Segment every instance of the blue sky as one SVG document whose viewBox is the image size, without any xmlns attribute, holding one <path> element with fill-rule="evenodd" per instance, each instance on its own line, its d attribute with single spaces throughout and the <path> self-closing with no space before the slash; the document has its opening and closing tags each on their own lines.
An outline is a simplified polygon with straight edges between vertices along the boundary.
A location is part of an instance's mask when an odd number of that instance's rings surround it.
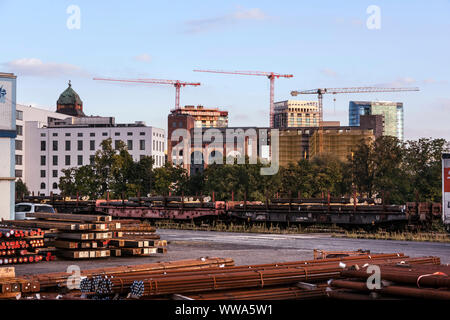
<svg viewBox="0 0 450 320">
<path fill-rule="evenodd" d="M 412 140 L 421 137 L 443 137 L 450 141 L 450 0 L 412 1 L 323 1 L 319 3 L 310 1 L 121 1 L 40 1 L 0 0 L 1 33 L 0 46 L 0 70 L 18 74 L 18 102 L 53 109 L 58 96 L 66 88 L 69 78 L 84 102 L 85 114 L 115 116 L 118 122 L 146 121 L 150 125 L 166 128 L 167 114 L 174 104 L 174 90 L 171 86 L 151 85 L 124 85 L 92 81 L 93 76 L 124 78 L 159 78 L 201 82 L 202 86 L 182 88 L 181 103 L 225 108 L 230 112 L 230 126 L 267 126 L 269 110 L 269 81 L 263 77 L 223 75 L 191 72 L 196 68 L 206 69 L 270 71 L 293 74 L 294 78 L 277 80 L 275 86 L 275 101 L 289 99 L 291 90 L 324 87 L 370 86 L 419 86 L 421 92 L 338 95 L 324 98 L 325 120 L 340 120 L 344 126 L 348 123 L 348 100 L 391 100 L 405 102 L 405 137 Z M 369 5 L 377 5 L 381 10 L 381 29 L 369 30 L 365 24 L 369 16 L 365 11 Z M 81 29 L 67 29 L 66 22 L 70 15 L 65 11 L 72 3 L 81 9 Z M 315 100 L 316 96 L 303 96 L 300 98 Z"/>
</svg>

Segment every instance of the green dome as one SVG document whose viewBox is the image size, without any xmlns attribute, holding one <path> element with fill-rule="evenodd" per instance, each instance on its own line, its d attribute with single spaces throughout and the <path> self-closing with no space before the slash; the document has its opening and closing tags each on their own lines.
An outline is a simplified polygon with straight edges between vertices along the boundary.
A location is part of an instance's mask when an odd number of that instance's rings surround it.
<svg viewBox="0 0 450 320">
<path fill-rule="evenodd" d="M 79 96 L 71 87 L 71 83 L 69 80 L 69 87 L 62 93 L 57 101 L 58 106 L 59 105 L 83 105 L 82 101 Z"/>
</svg>

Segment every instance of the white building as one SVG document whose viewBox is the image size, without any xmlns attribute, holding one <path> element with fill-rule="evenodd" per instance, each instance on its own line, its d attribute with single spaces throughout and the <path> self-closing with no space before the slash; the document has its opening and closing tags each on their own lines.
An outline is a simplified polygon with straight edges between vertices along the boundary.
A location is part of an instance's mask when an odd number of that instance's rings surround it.
<svg viewBox="0 0 450 320">
<path fill-rule="evenodd" d="M 48 195 L 61 192 L 58 187 L 60 177 L 64 169 L 90 164 L 102 141 L 111 138 L 114 147 L 119 141 L 123 141 L 136 162 L 143 156 L 153 156 L 156 168 L 165 164 L 165 133 L 163 129 L 147 126 L 142 122 L 136 122 L 132 124 L 116 124 L 114 117 L 85 116 L 83 109 L 83 103 L 78 94 L 72 89 L 70 81 L 68 88 L 62 93 L 57 101 L 57 112 L 23 106 L 19 106 L 16 117 L 17 129 L 16 152 L 16 178 L 22 177 L 30 192 L 36 195 Z"/>
<path fill-rule="evenodd" d="M 25 140 L 26 134 L 26 122 L 35 121 L 47 126 L 50 121 L 69 118 L 66 114 L 56 112 L 34 107 L 17 104 L 16 107 L 16 127 L 17 135 L 15 143 L 15 177 L 19 179 L 19 178 L 26 183 L 26 163 L 27 141 Z"/>
<path fill-rule="evenodd" d="M 41 195 L 48 195 L 52 192 L 57 194 L 60 192 L 58 186 L 63 169 L 91 164 L 97 150 L 100 150 L 101 141 L 111 138 L 114 148 L 120 140 L 124 142 L 134 161 L 139 161 L 142 156 L 153 156 L 156 168 L 165 164 L 165 133 L 163 129 L 147 126 L 140 121 L 133 124 L 115 124 L 114 117 L 82 117 L 52 122 L 47 126 L 35 121 L 26 123 L 25 147 L 27 151 L 25 158 L 26 183 L 30 192 Z"/>
<path fill-rule="evenodd" d="M 16 131 L 15 122 L 16 96 L 16 76 L 11 73 L 0 73 L 0 151 L 1 149 L 0 158 L 0 219 L 14 219 L 15 182 L 14 169 L 15 162 L 14 157 Z"/>
</svg>

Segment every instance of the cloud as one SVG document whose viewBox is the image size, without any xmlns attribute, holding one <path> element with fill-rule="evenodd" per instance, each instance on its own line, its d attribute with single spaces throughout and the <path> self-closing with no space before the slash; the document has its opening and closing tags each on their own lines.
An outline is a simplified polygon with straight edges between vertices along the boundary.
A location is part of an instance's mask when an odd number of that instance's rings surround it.
<svg viewBox="0 0 450 320">
<path fill-rule="evenodd" d="M 413 85 L 417 83 L 417 80 L 411 77 L 400 77 L 402 78 L 397 78 L 396 80 L 389 82 L 376 84 L 375 86 L 380 87 L 400 87 L 409 86 Z"/>
<path fill-rule="evenodd" d="M 331 77 L 333 77 L 333 78 L 338 76 L 338 73 L 335 71 L 331 69 L 325 68 L 326 69 L 322 69 L 321 72 L 324 75 Z"/>
<path fill-rule="evenodd" d="M 43 62 L 42 60 L 35 58 L 22 58 L 3 63 L 3 66 L 20 76 L 28 76 L 49 77 L 72 76 L 85 77 L 89 77 L 89 73 L 81 68 L 77 66 L 70 64 L 65 63 Z"/>
<path fill-rule="evenodd" d="M 185 22 L 186 32 L 189 33 L 197 33 L 209 31 L 212 29 L 216 29 L 225 26 L 235 24 L 240 22 L 249 21 L 261 21 L 265 20 L 270 17 L 259 8 L 254 8 L 246 9 L 240 6 L 233 12 L 225 15 L 212 18 L 192 20 Z"/>
<path fill-rule="evenodd" d="M 152 59 L 150 55 L 146 53 L 145 53 L 138 55 L 132 58 L 136 61 L 143 62 L 147 62 L 147 63 L 151 61 Z"/>
<path fill-rule="evenodd" d="M 431 78 L 426 78 L 428 79 L 424 79 L 423 82 L 425 84 L 446 84 L 449 83 L 445 80 L 438 80 Z"/>
</svg>

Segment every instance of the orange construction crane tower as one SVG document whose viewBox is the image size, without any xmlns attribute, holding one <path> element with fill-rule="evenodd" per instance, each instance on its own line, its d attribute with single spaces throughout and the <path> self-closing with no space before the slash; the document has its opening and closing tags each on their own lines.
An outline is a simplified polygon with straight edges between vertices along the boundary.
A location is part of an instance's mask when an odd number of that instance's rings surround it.
<svg viewBox="0 0 450 320">
<path fill-rule="evenodd" d="M 266 76 L 270 81 L 270 126 L 272 129 L 274 122 L 274 82 L 275 78 L 279 78 L 282 77 L 287 78 L 291 78 L 294 76 L 291 74 L 280 74 L 272 72 L 252 71 L 230 71 L 210 70 L 192 70 L 195 72 L 200 72 L 219 73 L 228 74 L 243 75 L 262 76 Z"/>
<path fill-rule="evenodd" d="M 167 84 L 172 85 L 176 88 L 175 95 L 175 109 L 180 109 L 180 88 L 188 85 L 193 86 L 198 86 L 202 84 L 198 82 L 185 82 L 177 80 L 152 79 L 124 79 L 102 78 L 93 78 L 93 80 L 107 81 L 120 82 L 130 83 L 147 84 Z"/>
</svg>

